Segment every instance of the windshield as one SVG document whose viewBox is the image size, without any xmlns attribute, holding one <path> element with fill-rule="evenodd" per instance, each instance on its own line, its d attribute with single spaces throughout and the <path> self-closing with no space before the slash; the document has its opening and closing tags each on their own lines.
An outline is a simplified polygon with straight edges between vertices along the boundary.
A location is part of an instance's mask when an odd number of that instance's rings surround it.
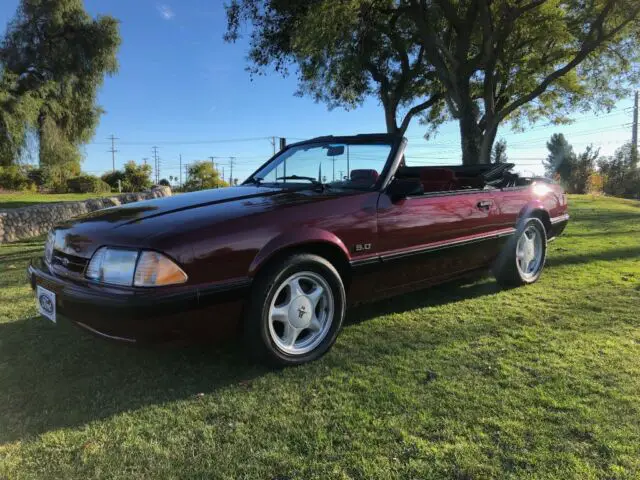
<svg viewBox="0 0 640 480">
<path fill-rule="evenodd" d="M 321 184 L 331 187 L 344 188 L 373 189 L 388 160 L 392 148 L 390 144 L 357 144 L 320 142 L 311 144 L 306 144 L 289 148 L 267 165 L 258 171 L 251 177 L 250 181 L 271 184 L 300 183 Z"/>
</svg>

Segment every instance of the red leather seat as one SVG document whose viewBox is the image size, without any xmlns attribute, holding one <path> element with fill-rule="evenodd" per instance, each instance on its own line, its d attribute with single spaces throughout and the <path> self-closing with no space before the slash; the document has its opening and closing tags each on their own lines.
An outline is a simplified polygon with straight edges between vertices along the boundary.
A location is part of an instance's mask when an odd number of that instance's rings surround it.
<svg viewBox="0 0 640 480">
<path fill-rule="evenodd" d="M 455 172 L 452 170 L 444 168 L 426 168 L 421 171 L 420 180 L 423 186 L 424 191 L 427 192 L 446 191 L 455 189 L 457 184 L 456 179 Z"/>
<path fill-rule="evenodd" d="M 351 183 L 356 183 L 363 186 L 373 186 L 378 179 L 379 175 L 377 171 L 373 169 L 357 169 L 351 171 L 350 175 L 350 179 Z"/>
</svg>

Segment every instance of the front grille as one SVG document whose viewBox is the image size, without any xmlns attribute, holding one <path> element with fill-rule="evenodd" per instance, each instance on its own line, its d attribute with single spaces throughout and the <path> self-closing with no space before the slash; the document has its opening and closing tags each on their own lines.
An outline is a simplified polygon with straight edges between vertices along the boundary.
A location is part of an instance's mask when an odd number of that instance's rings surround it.
<svg viewBox="0 0 640 480">
<path fill-rule="evenodd" d="M 58 273 L 64 274 L 75 277 L 83 276 L 88 263 L 88 259 L 67 254 L 58 250 L 54 250 L 52 257 L 51 265 L 54 266 Z"/>
</svg>

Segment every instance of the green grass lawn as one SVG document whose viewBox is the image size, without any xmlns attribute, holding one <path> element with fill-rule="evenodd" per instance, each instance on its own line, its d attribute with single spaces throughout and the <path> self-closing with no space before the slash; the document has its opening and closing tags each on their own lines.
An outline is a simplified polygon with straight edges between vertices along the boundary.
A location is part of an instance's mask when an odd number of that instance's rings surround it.
<svg viewBox="0 0 640 480">
<path fill-rule="evenodd" d="M 564 236 L 550 246 L 547 268 L 537 285 L 502 291 L 491 278 L 443 286 L 352 310 L 347 324 L 332 351 L 319 362 L 275 372 L 247 363 L 238 347 L 169 349 L 134 349 L 100 341 L 70 326 L 54 325 L 38 317 L 24 273 L 28 258 L 42 251 L 41 240 L 0 247 L 0 478 L 100 478 L 341 479 L 440 478 L 444 479 L 525 478 L 587 479 L 640 478 L 640 202 L 574 196 L 570 201 L 572 220 Z"/>
<path fill-rule="evenodd" d="M 26 192 L 12 192 L 8 193 L 0 193 L 0 209 L 4 209 L 24 207 L 42 203 L 68 201 L 87 200 L 85 199 L 98 198 L 104 196 L 109 196 L 113 194 L 97 194 L 93 193 L 85 194 L 49 194 Z"/>
</svg>

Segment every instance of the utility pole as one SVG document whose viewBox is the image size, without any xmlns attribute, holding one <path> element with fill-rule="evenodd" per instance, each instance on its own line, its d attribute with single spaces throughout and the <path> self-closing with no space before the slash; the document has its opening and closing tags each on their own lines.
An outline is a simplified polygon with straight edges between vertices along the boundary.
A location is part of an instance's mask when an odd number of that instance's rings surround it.
<svg viewBox="0 0 640 480">
<path fill-rule="evenodd" d="M 235 158 L 236 157 L 229 157 L 230 174 L 229 181 L 229 185 L 232 186 L 233 184 L 233 169 Z"/>
<path fill-rule="evenodd" d="M 211 156 L 209 157 L 207 157 L 211 160 L 213 169 L 215 170 L 216 169 L 216 165 L 215 160 L 217 157 Z"/>
<path fill-rule="evenodd" d="M 148 157 L 144 157 L 143 160 L 143 164 L 146 165 L 147 165 Z"/>
<path fill-rule="evenodd" d="M 160 162 L 158 154 L 158 147 L 153 145 L 152 149 L 154 161 L 155 179 L 155 183 L 158 184 L 160 178 L 159 176 L 159 172 Z"/>
<path fill-rule="evenodd" d="M 112 171 L 115 172 L 115 153 L 119 151 L 115 149 L 115 141 L 119 139 L 112 134 L 108 139 L 111 140 L 111 149 L 108 151 L 112 153 Z"/>
<path fill-rule="evenodd" d="M 636 90 L 635 94 L 633 114 L 633 119 L 632 142 L 632 161 L 635 163 L 638 159 L 638 126 L 639 92 Z"/>
<path fill-rule="evenodd" d="M 344 171 L 340 171 L 339 174 L 339 180 L 343 180 L 344 176 L 343 177 Z"/>
<path fill-rule="evenodd" d="M 181 188 L 182 186 L 182 156 L 180 153 L 179 160 L 179 165 L 180 163 L 179 172 L 180 177 L 179 184 Z"/>
</svg>

